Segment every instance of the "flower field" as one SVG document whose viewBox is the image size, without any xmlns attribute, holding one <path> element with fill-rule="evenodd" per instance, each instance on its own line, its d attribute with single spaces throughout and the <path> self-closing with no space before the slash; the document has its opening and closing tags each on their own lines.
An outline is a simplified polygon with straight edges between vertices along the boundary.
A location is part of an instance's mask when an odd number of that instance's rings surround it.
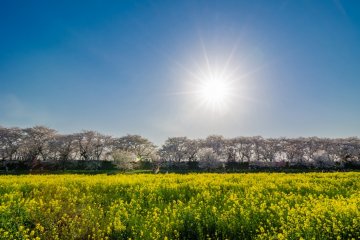
<svg viewBox="0 0 360 240">
<path fill-rule="evenodd" d="M 196 174 L 180 175 L 172 174 L 154 175 L 150 174 L 98 175 L 94 176 L 82 175 L 44 175 L 0 176 L 0 239 L 302 239 L 360 239 L 360 173 L 318 173 L 296 174 L 259 173 L 257 174 Z"/>
</svg>

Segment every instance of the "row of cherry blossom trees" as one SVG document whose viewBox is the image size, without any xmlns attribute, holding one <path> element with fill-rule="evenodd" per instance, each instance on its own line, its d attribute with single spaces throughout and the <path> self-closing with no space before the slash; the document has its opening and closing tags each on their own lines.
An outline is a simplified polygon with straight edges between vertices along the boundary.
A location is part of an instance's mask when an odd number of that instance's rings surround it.
<svg viewBox="0 0 360 240">
<path fill-rule="evenodd" d="M 215 168 L 224 163 L 229 167 L 238 165 L 243 163 L 243 166 L 255 167 L 313 167 L 320 168 L 343 167 L 346 165 L 358 165 L 360 162 L 360 139 L 355 137 L 351 138 L 335 139 L 313 137 L 305 138 L 270 138 L 266 139 L 261 137 L 239 137 L 228 139 L 221 136 L 213 135 L 204 139 L 192 140 L 185 137 L 169 138 L 160 149 L 159 153 L 162 159 L 169 163 L 174 162 L 198 162 L 200 167 L 205 168 Z"/>
<path fill-rule="evenodd" d="M 34 126 L 36 127 L 22 129 L 20 128 L 8 128 L 0 127 L 0 159 L 6 161 L 27 161 L 31 167 L 40 161 L 51 161 L 63 163 L 72 160 L 114 160 L 114 157 L 118 156 L 120 152 L 127 152 L 132 153 L 133 161 L 139 160 L 146 161 L 152 161 L 156 153 L 156 146 L 147 139 L 137 135 L 129 135 L 118 138 L 114 138 L 94 131 L 84 131 L 72 134 L 59 134 L 56 130 L 41 126 Z"/>
<path fill-rule="evenodd" d="M 162 146 L 158 147 L 148 139 L 138 135 L 128 135 L 121 137 L 113 137 L 94 131 L 84 131 L 72 134 L 59 134 L 56 130 L 41 126 L 36 126 L 29 128 L 10 128 L 0 127 L 0 159 L 4 161 L 27 161 L 30 167 L 41 161 L 49 161 L 63 163 L 73 160 L 89 160 L 114 161 L 120 168 L 129 169 L 137 162 L 144 162 L 155 168 L 189 168 L 208 169 L 247 167 L 292 167 L 339 168 L 349 166 L 358 166 L 360 162 L 360 139 L 355 137 L 334 139 L 313 137 L 303 138 L 275 138 L 247 137 L 227 138 L 217 135 L 212 135 L 204 139 L 190 139 L 186 137 L 169 137 Z"/>
</svg>

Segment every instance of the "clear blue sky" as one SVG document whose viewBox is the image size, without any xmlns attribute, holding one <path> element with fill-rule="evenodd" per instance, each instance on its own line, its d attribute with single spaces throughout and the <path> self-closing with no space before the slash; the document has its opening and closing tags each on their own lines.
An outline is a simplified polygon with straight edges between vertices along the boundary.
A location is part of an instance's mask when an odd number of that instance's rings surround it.
<svg viewBox="0 0 360 240">
<path fill-rule="evenodd" d="M 6 1 L 0 2 L 0 125 L 26 127 L 40 124 L 68 133 L 89 129 L 116 136 L 127 134 L 140 134 L 160 144 L 169 136 L 205 137 L 210 134 L 221 134 L 227 137 L 261 135 L 267 137 L 281 137 L 314 136 L 329 137 L 360 136 L 360 1 L 356 0 L 240 1 L 196 1 L 192 0 L 162 1 Z M 219 114 L 197 106 L 196 99 L 192 94 L 181 94 L 191 92 L 189 72 L 201 70 L 206 57 L 213 66 L 222 65 L 232 52 L 231 67 L 238 70 L 234 76 L 238 81 L 233 90 L 237 95 L 224 113 Z"/>
</svg>

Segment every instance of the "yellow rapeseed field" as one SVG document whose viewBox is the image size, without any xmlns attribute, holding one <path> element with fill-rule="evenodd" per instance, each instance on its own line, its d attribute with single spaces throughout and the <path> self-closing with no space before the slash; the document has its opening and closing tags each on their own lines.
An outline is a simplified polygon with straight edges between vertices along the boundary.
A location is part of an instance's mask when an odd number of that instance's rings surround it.
<svg viewBox="0 0 360 240">
<path fill-rule="evenodd" d="M 98 175 L 94 176 L 84 175 L 44 175 L 0 176 L 0 239 L 360 239 L 360 173 L 317 173 L 297 174 L 260 173 L 256 174 L 194 174 L 182 175 L 172 174 L 154 175 L 150 174 Z"/>
</svg>

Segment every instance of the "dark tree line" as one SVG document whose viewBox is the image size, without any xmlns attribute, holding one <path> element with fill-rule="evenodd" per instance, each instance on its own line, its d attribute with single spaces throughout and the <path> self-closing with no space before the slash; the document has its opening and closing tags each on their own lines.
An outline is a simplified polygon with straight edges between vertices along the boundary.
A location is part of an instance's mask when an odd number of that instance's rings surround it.
<svg viewBox="0 0 360 240">
<path fill-rule="evenodd" d="M 334 139 L 313 137 L 303 138 L 275 138 L 247 137 L 227 138 L 217 135 L 212 135 L 204 139 L 190 139 L 186 137 L 169 137 L 162 146 L 158 147 L 149 140 L 139 135 L 128 135 L 117 138 L 105 135 L 95 131 L 84 131 L 72 134 L 59 134 L 56 130 L 41 126 L 37 126 L 30 128 L 10 128 L 0 127 L 0 158 L 5 165 L 10 162 L 23 162 L 30 169 L 35 168 L 43 162 L 52 162 L 64 167 L 69 161 L 109 161 L 119 168 L 126 170 L 139 166 L 156 169 L 194 169 L 205 170 L 251 168 L 287 168 L 291 167 L 324 169 L 335 168 L 358 168 L 360 164 L 360 139 L 356 137 Z"/>
</svg>

